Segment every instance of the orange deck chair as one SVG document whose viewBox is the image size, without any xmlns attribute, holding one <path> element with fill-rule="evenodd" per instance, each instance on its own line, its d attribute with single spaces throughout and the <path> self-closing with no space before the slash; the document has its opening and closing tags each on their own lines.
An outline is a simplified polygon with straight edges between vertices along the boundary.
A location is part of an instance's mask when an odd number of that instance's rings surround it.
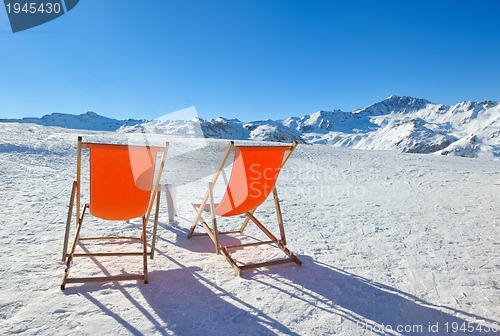
<svg viewBox="0 0 500 336">
<path fill-rule="evenodd" d="M 148 283 L 147 264 L 147 256 L 153 258 L 156 235 L 160 195 L 159 183 L 168 149 L 168 143 L 163 147 L 108 144 L 83 142 L 79 136 L 77 151 L 77 174 L 71 193 L 62 257 L 66 265 L 65 271 L 61 287 L 63 291 L 67 283 L 101 282 L 131 280 L 141 280 Z M 76 278 L 68 278 L 74 257 L 110 257 L 113 256 L 143 256 L 143 274 L 127 274 L 98 277 Z M 81 229 L 87 208 L 93 217 L 108 221 L 127 221 L 131 219 L 142 217 L 142 230 L 139 237 L 112 236 L 108 237 L 81 237 Z M 142 242 L 142 252 L 127 252 L 75 253 L 80 241 L 89 240 L 107 240 L 136 240 Z M 90 202 L 84 205 L 80 211 L 81 191 L 82 148 L 89 148 L 90 164 Z M 146 229 L 153 207 L 156 202 L 151 248 L 149 253 L 147 249 Z M 75 217 L 76 231 L 72 247 L 68 254 L 68 242 L 74 206 L 76 206 Z M 155 178 L 155 171 L 158 153 L 162 153 L 157 172 Z"/>
<path fill-rule="evenodd" d="M 296 147 L 297 143 L 285 146 L 237 146 L 231 141 L 215 174 L 209 184 L 207 192 L 201 204 L 191 204 L 196 214 L 193 224 L 188 234 L 188 238 L 195 236 L 209 236 L 214 243 L 217 255 L 222 253 L 239 276 L 246 270 L 283 264 L 293 262 L 300 266 L 302 262 L 286 248 L 286 241 L 280 205 L 275 184 L 280 171 Z M 287 257 L 263 262 L 241 264 L 233 258 L 230 251 L 236 249 L 265 244 L 273 244 L 283 251 Z M 268 240 L 229 246 L 223 246 L 219 240 L 219 234 L 242 234 L 250 220 L 264 233 Z M 279 230 L 279 239 L 254 216 L 257 208 L 267 199 L 272 191 Z M 229 182 L 224 195 L 220 203 L 214 203 L 213 189 L 232 151 L 234 151 L 233 164 Z M 217 216 L 237 216 L 244 214 L 245 218 L 239 230 L 222 232 L 218 231 L 217 224 Z M 210 212 L 212 221 L 211 228 L 202 217 L 203 211 Z M 194 232 L 199 223 L 206 229 L 206 233 L 198 233 Z"/>
</svg>

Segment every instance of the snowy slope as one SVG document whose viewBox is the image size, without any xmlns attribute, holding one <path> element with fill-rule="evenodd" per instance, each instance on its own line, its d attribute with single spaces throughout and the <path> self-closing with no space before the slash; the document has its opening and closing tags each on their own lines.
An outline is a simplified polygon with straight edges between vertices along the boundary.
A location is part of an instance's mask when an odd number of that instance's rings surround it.
<svg viewBox="0 0 500 336">
<path fill-rule="evenodd" d="M 201 169 L 215 170 L 227 141 L 163 135 L 147 135 L 151 144 L 171 143 L 163 182 L 176 181 L 177 216 L 175 223 L 168 223 L 166 204 L 163 194 L 156 255 L 149 263 L 149 284 L 130 282 L 99 284 L 69 285 L 63 293 L 59 288 L 65 266 L 60 260 L 71 184 L 75 176 L 77 135 L 83 135 L 85 140 L 127 143 L 143 139 L 145 134 L 85 131 L 16 123 L 0 123 L 0 197 L 2 201 L 0 222 L 1 284 L 0 289 L 0 335 L 343 335 L 499 335 L 500 316 L 499 267 L 498 243 L 500 218 L 498 210 L 500 184 L 499 161 L 484 157 L 473 160 L 452 157 L 391 152 L 299 145 L 280 175 L 278 186 L 289 247 L 303 262 L 303 267 L 287 266 L 257 270 L 238 278 L 223 257 L 215 254 L 207 237 L 185 238 L 193 217 L 190 202 L 201 200 L 210 177 L 205 174 L 192 178 Z M 128 273 L 135 270 L 142 262 L 135 259 L 102 259 L 86 260 L 79 258 L 74 262 L 73 275 L 88 276 Z M 88 236 L 109 228 L 87 216 L 82 234 Z M 256 214 L 268 224 L 275 220 L 272 201 L 268 201 Z M 130 235 L 139 232 L 140 222 L 132 220 L 110 234 Z M 247 256 L 258 257 L 270 251 L 249 250 Z M 222 220 L 219 228 L 236 229 Z M 256 235 L 255 227 L 249 225 L 247 234 Z M 221 197 L 220 190 L 216 190 L 216 199 Z"/>
<path fill-rule="evenodd" d="M 90 111 L 80 115 L 75 115 L 60 113 L 53 113 L 49 115 L 46 115 L 40 118 L 28 117 L 20 119 L 0 119 L 0 122 L 10 122 L 29 123 L 47 126 L 55 126 L 74 129 L 96 130 L 103 131 L 113 131 L 118 129 L 123 126 L 131 126 L 146 122 L 144 120 L 137 120 L 133 119 L 123 120 L 118 120 L 105 117 Z"/>
<path fill-rule="evenodd" d="M 412 153 L 432 153 L 445 148 L 454 142 L 456 138 L 450 135 L 444 129 L 439 129 L 439 125 L 430 125 L 421 119 L 403 119 L 403 121 L 390 121 L 375 132 L 370 132 L 361 140 L 353 146 L 353 148 L 369 150 L 390 150 L 396 148 L 403 152 Z"/>
</svg>

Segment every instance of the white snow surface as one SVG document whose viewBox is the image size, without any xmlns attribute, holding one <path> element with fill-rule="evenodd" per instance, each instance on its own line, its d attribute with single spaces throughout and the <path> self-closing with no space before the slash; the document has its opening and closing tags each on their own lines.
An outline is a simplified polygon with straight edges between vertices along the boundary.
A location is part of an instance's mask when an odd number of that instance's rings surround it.
<svg viewBox="0 0 500 336">
<path fill-rule="evenodd" d="M 0 239 L 2 285 L 0 289 L 0 335 L 11 335 L 386 335 L 497 335 L 500 322 L 499 260 L 500 186 L 499 161 L 488 157 L 470 159 L 458 157 L 300 145 L 280 174 L 277 186 L 281 201 L 289 248 L 304 262 L 302 268 L 294 265 L 257 270 L 238 277 L 223 257 L 215 254 L 210 240 L 205 237 L 186 238 L 193 218 L 189 203 L 200 201 L 226 145 L 224 140 L 148 135 L 148 142 L 160 145 L 168 140 L 171 145 L 163 180 L 176 185 L 177 218 L 169 224 L 164 194 L 162 198 L 156 255 L 149 263 L 149 284 L 130 282 L 98 284 L 68 285 L 65 291 L 59 289 L 64 269 L 61 254 L 71 184 L 75 177 L 77 136 L 82 135 L 85 141 L 140 142 L 146 135 L 110 132 L 85 131 L 16 123 L 0 123 L 0 197 L 2 201 Z M 128 273 L 141 268 L 141 258 L 75 260 L 71 276 L 87 276 Z M 113 227 L 89 218 L 84 221 L 83 236 L 109 229 L 111 233 L 132 234 L 140 231 L 140 221 L 132 221 Z M 268 200 L 256 214 L 276 233 L 272 202 Z M 244 256 L 261 258 L 275 251 L 247 249 L 237 252 Z M 219 223 L 229 229 L 237 228 L 239 223 L 226 220 Z M 419 124 L 398 125 L 408 132 Z M 257 235 L 255 228 L 249 225 L 247 235 Z M 454 114 L 448 107 L 442 114 Z M 223 188 L 215 191 L 219 199 Z"/>
</svg>

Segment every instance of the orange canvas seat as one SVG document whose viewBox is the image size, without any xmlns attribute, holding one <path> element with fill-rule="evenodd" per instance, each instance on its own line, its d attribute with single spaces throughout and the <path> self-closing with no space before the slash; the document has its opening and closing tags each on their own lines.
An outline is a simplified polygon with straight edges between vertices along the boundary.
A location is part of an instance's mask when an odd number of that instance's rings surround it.
<svg viewBox="0 0 500 336">
<path fill-rule="evenodd" d="M 126 220 L 139 217 L 144 214 L 149 202 L 155 169 L 158 147 L 138 147 L 123 145 L 113 145 L 87 144 L 90 151 L 90 212 L 93 216 L 108 220 Z"/>
<path fill-rule="evenodd" d="M 156 235 L 160 192 L 159 183 L 168 148 L 168 142 L 164 147 L 148 146 L 121 145 L 83 142 L 79 136 L 77 155 L 77 177 L 73 184 L 67 221 L 63 250 L 63 260 L 67 263 L 61 289 L 64 289 L 67 283 L 130 280 L 142 280 L 147 284 L 147 256 L 153 258 Z M 102 277 L 82 278 L 69 278 L 70 268 L 75 257 L 106 257 L 109 256 L 143 256 L 143 273 Z M 141 217 L 142 221 L 142 230 L 140 236 L 134 237 L 113 236 L 109 237 L 81 237 L 81 229 L 87 208 L 92 216 L 107 221 L 125 221 Z M 132 252 L 76 253 L 77 246 L 84 240 L 101 240 L 103 239 L 115 239 L 136 240 L 142 242 L 142 252 Z M 82 148 L 89 149 L 90 166 L 89 171 L 90 199 L 80 212 L 82 157 Z M 146 227 L 155 203 L 156 203 L 151 252 L 147 252 Z M 73 209 L 74 204 L 76 208 L 75 219 L 77 227 L 73 244 L 69 254 L 67 250 Z M 158 153 L 162 154 L 158 167 L 158 172 L 155 178 L 155 173 Z"/>
<path fill-rule="evenodd" d="M 253 146 L 240 146 L 235 148 L 234 153 L 235 157 L 231 174 L 230 181 L 225 194 L 220 203 L 216 208 L 216 214 L 220 216 L 232 216 L 242 214 L 254 209 L 264 202 L 271 192 L 280 171 L 285 151 L 290 150 L 290 146 L 275 146 L 271 147 Z"/>
<path fill-rule="evenodd" d="M 187 238 L 199 235 L 208 235 L 214 242 L 216 252 L 223 254 L 239 276 L 245 270 L 291 262 L 301 265 L 300 260 L 287 249 L 281 210 L 276 189 L 276 182 L 281 169 L 292 153 L 296 146 L 296 142 L 287 146 L 236 146 L 231 141 L 218 169 L 209 185 L 208 190 L 201 204 L 193 204 L 196 216 Z M 286 254 L 287 258 L 263 262 L 241 265 L 231 256 L 230 249 L 264 244 L 274 244 Z M 219 234 L 243 233 L 250 220 L 253 222 L 269 240 L 254 243 L 225 246 L 220 243 Z M 273 194 L 280 238 L 280 240 L 254 216 L 255 211 L 268 197 L 272 192 Z M 220 203 L 215 203 L 213 195 L 213 189 L 231 152 L 234 152 L 233 164 L 229 181 Z M 239 230 L 222 232 L 217 229 L 217 216 L 230 217 L 245 214 L 245 218 Z M 211 213 L 212 221 L 211 228 L 202 217 L 203 210 Z M 205 234 L 194 234 L 195 228 L 200 223 L 206 230 Z"/>
</svg>

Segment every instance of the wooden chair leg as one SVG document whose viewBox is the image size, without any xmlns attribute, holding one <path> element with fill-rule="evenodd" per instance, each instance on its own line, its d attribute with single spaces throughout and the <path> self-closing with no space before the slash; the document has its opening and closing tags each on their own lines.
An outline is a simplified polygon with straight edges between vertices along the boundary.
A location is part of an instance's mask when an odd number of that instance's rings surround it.
<svg viewBox="0 0 500 336">
<path fill-rule="evenodd" d="M 143 275 L 144 283 L 148 285 L 148 270 L 147 261 L 148 257 L 147 248 L 146 229 L 146 227 L 147 221 L 145 217 L 143 217 L 142 222 L 142 229 L 143 241 L 142 239 L 143 247 Z"/>
<path fill-rule="evenodd" d="M 63 246 L 62 261 L 66 261 L 67 254 L 67 250 L 69 239 L 71 220 L 73 213 L 74 201 L 75 199 L 77 184 L 75 180 L 73 183 L 70 199 L 68 213 L 67 217 L 67 221 L 64 240 Z"/>
<path fill-rule="evenodd" d="M 69 255 L 66 260 L 66 266 L 65 271 L 61 285 L 61 289 L 64 290 L 69 274 L 73 258 L 76 250 L 76 246 L 78 245 L 80 237 L 80 233 L 83 222 L 83 220 L 87 206 L 86 204 L 85 206 L 80 219 L 77 222 L 77 227 L 71 251 Z"/>
<path fill-rule="evenodd" d="M 160 199 L 161 193 L 160 191 L 157 192 L 156 201 L 155 214 L 154 221 L 152 238 L 151 247 L 151 251 L 150 258 L 153 259 L 154 257 L 155 248 L 157 231 L 158 221 L 160 203 Z"/>
<path fill-rule="evenodd" d="M 218 236 L 217 219 L 216 220 L 215 207 L 213 193 L 213 186 L 211 182 L 209 184 L 210 202 L 210 206 L 212 222 L 212 226 L 214 238 L 215 250 L 216 254 L 220 254 L 220 248 Z"/>
<path fill-rule="evenodd" d="M 275 205 L 275 209 L 279 228 L 281 241 L 283 245 L 286 245 L 286 239 L 284 227 L 283 222 L 281 209 L 277 192 L 276 187 L 274 187 L 273 190 L 273 197 Z"/>
</svg>

